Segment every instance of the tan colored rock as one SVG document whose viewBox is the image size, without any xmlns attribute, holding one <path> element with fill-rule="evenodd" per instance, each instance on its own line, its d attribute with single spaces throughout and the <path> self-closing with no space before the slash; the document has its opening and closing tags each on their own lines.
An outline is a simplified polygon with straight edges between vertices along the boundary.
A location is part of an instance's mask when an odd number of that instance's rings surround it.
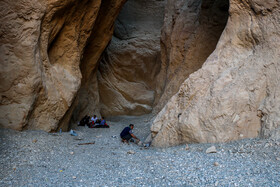
<svg viewBox="0 0 280 187">
<path fill-rule="evenodd" d="M 42 62 L 42 88 L 39 93 L 33 109 L 30 113 L 29 121 L 27 129 L 41 129 L 47 131 L 55 131 L 58 127 L 64 130 L 68 130 L 68 124 L 63 126 L 59 125 L 68 110 L 72 104 L 81 82 L 81 73 L 79 67 L 82 53 L 86 44 L 87 40 L 90 35 L 101 5 L 101 1 L 85 1 L 81 2 L 77 1 L 50 1 L 47 7 L 46 13 L 42 22 L 40 40 L 40 47 Z"/>
<path fill-rule="evenodd" d="M 41 1 L 37 0 L 24 1 L 26 0 L 11 1 L 3 0 L 0 4 L 0 91 L 1 95 L 0 112 L 0 126 L 19 130 L 30 129 L 40 129 L 50 132 L 59 129 L 68 130 L 70 118 L 77 121 L 86 114 L 98 114 L 113 115 L 127 114 L 138 115 L 152 111 L 153 107 L 155 113 L 161 110 L 155 119 L 152 128 L 153 146 L 167 146 L 190 142 L 222 142 L 258 136 L 276 138 L 280 138 L 280 115 L 279 60 L 280 54 L 279 19 L 279 0 L 257 0 L 243 1 L 231 0 L 230 16 L 224 31 L 227 18 L 227 11 L 226 1 L 220 0 L 210 1 L 182 0 L 168 1 L 161 38 L 161 58 L 159 58 L 159 31 L 162 24 L 161 17 L 163 1 L 131 0 L 129 5 L 138 11 L 126 12 L 119 16 L 116 33 L 109 47 L 108 45 L 113 33 L 115 20 L 125 0 L 92 1 L 56 0 Z M 129 7 L 123 11 L 129 11 Z M 107 52 L 103 53 L 107 46 Z"/>
<path fill-rule="evenodd" d="M 39 48 L 40 26 L 43 15 L 46 8 L 46 5 L 36 0 L 29 1 L 1 1 L 0 4 L 0 41 L 1 45 L 0 52 L 0 91 L 1 95 L 0 116 L 0 124 L 2 127 L 11 128 L 19 130 L 23 128 L 27 123 L 30 110 L 32 110 L 36 97 L 35 93 L 39 92 L 40 84 L 40 59 L 37 58 L 40 56 Z"/>
<path fill-rule="evenodd" d="M 217 153 L 216 147 L 214 146 L 210 146 L 212 147 L 207 148 L 206 152 L 207 154 L 212 153 Z"/>
<path fill-rule="evenodd" d="M 208 57 L 214 50 L 227 21 L 228 13 L 228 1 L 226 0 L 205 1 L 199 0 L 187 0 L 189 1 L 181 0 L 168 0 L 167 2 L 164 23 L 161 36 L 161 69 L 157 79 L 157 89 L 158 95 L 156 95 L 154 113 L 156 113 L 160 111 L 171 97 L 178 91 L 181 85 L 188 76 L 202 67 L 202 65 Z"/>
<path fill-rule="evenodd" d="M 130 150 L 126 153 L 129 154 L 135 154 L 136 152 L 132 150 Z"/>
<path fill-rule="evenodd" d="M 73 121 L 79 121 L 85 114 L 92 115 L 100 115 L 100 108 L 99 104 L 100 100 L 99 89 L 97 77 L 97 72 L 101 56 L 108 44 L 112 37 L 114 29 L 114 22 L 126 0 L 110 0 L 102 2 L 102 7 L 100 8 L 98 17 L 93 29 L 92 33 L 93 33 L 89 39 L 83 55 L 80 68 L 83 76 L 82 79 L 81 87 L 78 93 L 75 101 L 72 106 L 73 111 L 69 113 L 68 118 L 72 117 Z M 70 120 L 64 120 L 66 124 Z"/>
<path fill-rule="evenodd" d="M 259 136 L 264 137 L 269 137 L 278 139 L 280 136 L 280 89 L 279 84 L 280 76 L 279 71 L 280 63 L 279 59 L 280 53 L 280 27 L 279 23 L 280 17 L 279 1 L 260 1 L 254 0 L 249 2 L 230 0 L 230 14 L 227 25 L 214 52 L 210 56 L 199 70 L 189 76 L 181 86 L 178 92 L 171 98 L 167 104 L 156 117 L 151 128 L 153 139 L 152 145 L 157 146 L 169 146 L 189 142 L 225 142 L 245 138 L 251 138 Z M 260 110 L 263 115 L 258 115 Z"/>
<path fill-rule="evenodd" d="M 98 86 L 100 97 L 100 108 L 102 115 L 108 116 L 117 115 L 139 115 L 151 112 L 156 94 L 156 76 L 160 69 L 160 31 L 163 24 L 164 9 L 165 1 L 149 0 L 128 0 L 117 19 L 113 38 L 105 52 L 98 69 Z"/>
<path fill-rule="evenodd" d="M 80 64 L 89 37 L 91 41 L 96 41 L 96 32 L 107 33 L 107 38 L 98 39 L 104 42 L 99 44 L 100 50 L 95 51 L 97 56 L 100 56 L 108 42 L 113 29 L 112 25 L 116 16 L 122 5 L 125 1 L 107 1 L 101 4 L 101 0 L 91 1 L 55 0 L 42 1 L 34 0 L 28 1 L 20 0 L 18 1 L 0 1 L 0 7 L 1 23 L 0 36 L 1 47 L 0 49 L 1 75 L 0 79 L 1 81 L 0 91 L 1 95 L 0 116 L 0 126 L 19 130 L 26 129 L 39 129 L 47 131 L 55 131 L 58 127 L 64 130 L 68 129 L 68 123 L 73 111 L 73 102 L 79 88 L 80 88 L 82 75 L 86 77 L 88 75 L 83 70 L 81 75 Z M 111 17 L 111 21 L 103 23 L 103 27 L 98 27 L 102 21 L 102 17 Z M 92 68 L 86 69 L 91 72 L 95 66 L 99 57 L 91 62 Z"/>
</svg>

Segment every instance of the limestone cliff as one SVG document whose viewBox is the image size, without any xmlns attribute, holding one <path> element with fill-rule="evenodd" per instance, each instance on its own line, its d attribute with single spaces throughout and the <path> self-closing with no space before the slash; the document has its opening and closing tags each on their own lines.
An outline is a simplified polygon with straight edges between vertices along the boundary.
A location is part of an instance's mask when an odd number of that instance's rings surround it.
<svg viewBox="0 0 280 187">
<path fill-rule="evenodd" d="M 279 1 L 269 0 L 261 1 L 257 0 L 247 1 L 243 1 L 231 0 L 229 14 L 228 22 L 215 50 L 210 56 L 199 70 L 193 73 L 184 81 L 179 90 L 170 100 L 157 116 L 151 128 L 154 146 L 169 146 L 189 142 L 223 142 L 245 138 L 258 137 L 256 136 L 278 138 L 280 137 L 280 83 L 279 62 L 280 52 L 280 16 Z"/>
</svg>

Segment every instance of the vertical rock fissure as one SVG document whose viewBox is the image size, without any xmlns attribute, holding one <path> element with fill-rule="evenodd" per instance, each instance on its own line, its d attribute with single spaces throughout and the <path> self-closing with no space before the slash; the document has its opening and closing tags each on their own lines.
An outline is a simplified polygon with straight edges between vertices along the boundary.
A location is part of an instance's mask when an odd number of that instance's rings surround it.
<svg viewBox="0 0 280 187">
<path fill-rule="evenodd" d="M 72 121 L 76 122 L 77 121 L 86 114 L 91 115 L 95 114 L 99 115 L 99 99 L 97 79 L 97 71 L 99 64 L 100 59 L 104 50 L 108 44 L 111 39 L 113 32 L 113 23 L 126 0 L 119 0 L 117 1 L 113 0 L 108 1 L 102 1 L 96 20 L 87 44 L 84 51 L 80 66 L 82 76 L 81 85 L 76 98 L 75 105 L 72 105 L 74 109 L 72 113 Z"/>
<path fill-rule="evenodd" d="M 228 16 L 229 0 L 209 0 L 199 1 L 191 0 L 189 1 L 177 0 L 175 1 L 167 1 L 167 7 L 165 15 L 165 20 L 161 36 L 161 71 L 159 75 L 157 84 L 160 91 L 156 100 L 153 112 L 158 113 L 172 96 L 178 91 L 181 84 L 193 73 L 200 69 L 209 56 L 215 49 L 221 35 L 227 23 Z"/>
</svg>

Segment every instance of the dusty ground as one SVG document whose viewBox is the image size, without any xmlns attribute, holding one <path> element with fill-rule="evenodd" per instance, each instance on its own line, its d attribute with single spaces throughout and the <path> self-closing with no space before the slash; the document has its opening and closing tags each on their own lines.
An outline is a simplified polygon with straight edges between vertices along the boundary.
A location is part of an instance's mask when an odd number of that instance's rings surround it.
<svg viewBox="0 0 280 187">
<path fill-rule="evenodd" d="M 122 117 L 109 119 L 108 124 L 112 127 L 108 129 L 90 129 L 86 127 L 76 127 L 77 137 L 72 136 L 67 132 L 52 134 L 40 131 L 28 131 L 20 132 L 2 129 L 0 131 L 0 165 L 0 186 L 280 186 L 280 142 L 271 140 L 250 139 L 237 142 L 214 144 L 189 144 L 189 150 L 185 149 L 185 145 L 162 149 L 151 147 L 147 149 L 132 143 L 129 145 L 120 143 L 119 132 L 130 123 L 135 123 L 134 133 L 143 140 L 148 136 L 150 124 L 148 123 L 149 115 L 140 117 Z M 218 152 L 207 154 L 206 149 L 214 145 Z M 84 145 L 78 145 L 82 143 L 89 143 L 94 141 L 94 144 Z"/>
</svg>

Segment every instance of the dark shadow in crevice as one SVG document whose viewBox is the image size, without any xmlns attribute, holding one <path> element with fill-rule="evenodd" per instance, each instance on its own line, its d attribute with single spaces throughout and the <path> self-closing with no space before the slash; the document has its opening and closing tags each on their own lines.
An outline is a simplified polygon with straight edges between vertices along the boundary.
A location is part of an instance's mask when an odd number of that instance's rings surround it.
<svg viewBox="0 0 280 187">
<path fill-rule="evenodd" d="M 154 106 L 153 113 L 157 114 L 174 94 L 177 93 L 182 83 L 193 73 L 199 70 L 207 59 L 214 51 L 222 33 L 224 31 L 228 18 L 229 0 L 202 0 L 200 1 L 191 1 L 182 3 L 180 8 L 169 8 L 169 9 L 165 16 L 167 20 L 173 20 L 169 23 L 164 23 L 161 40 L 161 58 L 162 60 L 160 78 L 158 78 L 157 83 L 159 86 L 158 99 L 157 97 Z"/>
</svg>

